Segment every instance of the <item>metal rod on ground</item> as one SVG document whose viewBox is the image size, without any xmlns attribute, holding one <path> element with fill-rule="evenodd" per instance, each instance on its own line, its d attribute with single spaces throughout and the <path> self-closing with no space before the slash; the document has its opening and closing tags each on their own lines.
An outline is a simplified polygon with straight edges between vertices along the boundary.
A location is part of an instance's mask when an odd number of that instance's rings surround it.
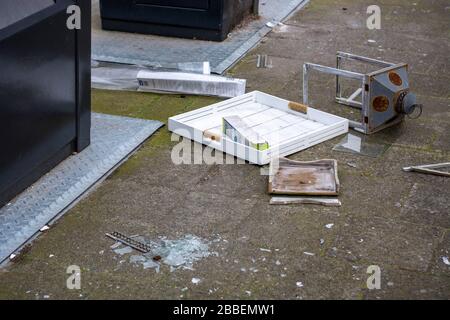
<svg viewBox="0 0 450 320">
<path fill-rule="evenodd" d="M 425 165 L 406 167 L 403 168 L 403 171 L 408 172 L 417 172 L 421 173 L 437 175 L 446 177 L 450 177 L 450 172 L 449 172 L 434 170 L 432 169 L 438 169 L 446 167 L 450 167 L 450 162 L 446 163 L 444 163 Z"/>
<path fill-rule="evenodd" d="M 114 232 L 111 234 L 106 232 L 106 236 L 114 240 L 130 247 L 139 251 L 143 253 L 147 253 L 151 251 L 151 247 L 148 245 L 144 243 L 137 241 L 118 232 Z"/>
</svg>

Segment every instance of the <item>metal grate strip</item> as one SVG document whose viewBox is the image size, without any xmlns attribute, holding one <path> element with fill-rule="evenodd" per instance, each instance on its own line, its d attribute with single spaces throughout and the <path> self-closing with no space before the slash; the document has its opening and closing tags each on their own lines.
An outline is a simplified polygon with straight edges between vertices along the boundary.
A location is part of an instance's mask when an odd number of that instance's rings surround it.
<svg viewBox="0 0 450 320">
<path fill-rule="evenodd" d="M 118 232 L 114 232 L 111 234 L 106 232 L 106 236 L 116 241 L 135 249 L 143 253 L 147 253 L 151 251 L 152 248 L 148 245 L 141 242 L 135 240 L 125 235 Z"/>
</svg>

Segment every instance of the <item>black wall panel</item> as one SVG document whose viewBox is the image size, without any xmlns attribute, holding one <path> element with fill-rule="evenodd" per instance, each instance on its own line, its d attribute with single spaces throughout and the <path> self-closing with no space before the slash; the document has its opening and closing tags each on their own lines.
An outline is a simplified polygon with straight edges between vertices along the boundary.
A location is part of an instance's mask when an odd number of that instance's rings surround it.
<svg viewBox="0 0 450 320">
<path fill-rule="evenodd" d="M 76 1 L 58 0 L 49 6 L 43 1 L 39 1 L 41 6 L 37 5 L 31 10 L 22 10 L 18 8 L 16 17 L 24 17 L 0 30 L 0 194 L 0 207 L 70 154 L 84 149 L 90 142 L 90 20 L 90 0 Z M 82 30 L 69 30 L 66 25 L 67 17 L 67 5 L 76 4 L 81 5 L 83 19 Z M 6 10 L 0 10 L 0 20 L 7 15 L 11 17 L 11 6 Z M 0 9 L 6 2 L 0 2 Z"/>
<path fill-rule="evenodd" d="M 0 29 L 1 29 L 19 21 L 50 6 L 55 4 L 55 0 L 0 0 Z"/>
<path fill-rule="evenodd" d="M 253 11 L 254 0 L 136 0 L 100 0 L 103 29 L 110 30 L 141 33 L 219 41 L 224 40 L 235 25 L 241 22 L 244 17 Z"/>
</svg>

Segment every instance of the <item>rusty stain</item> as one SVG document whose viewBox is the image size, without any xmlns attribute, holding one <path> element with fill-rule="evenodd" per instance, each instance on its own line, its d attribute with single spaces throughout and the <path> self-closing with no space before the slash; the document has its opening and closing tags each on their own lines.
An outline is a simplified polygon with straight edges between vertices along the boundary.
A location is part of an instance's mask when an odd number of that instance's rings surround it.
<svg viewBox="0 0 450 320">
<path fill-rule="evenodd" d="M 300 103 L 294 102 L 290 101 L 292 102 L 289 102 L 288 106 L 291 110 L 306 114 L 308 113 L 308 106 Z"/>
<path fill-rule="evenodd" d="M 403 83 L 403 81 L 399 74 L 393 71 L 392 71 L 390 72 L 389 73 L 389 79 L 391 82 L 392 83 L 397 86 L 401 86 Z"/>
<path fill-rule="evenodd" d="M 380 112 L 384 112 L 388 110 L 389 106 L 389 100 L 387 97 L 383 96 L 378 96 L 375 98 L 374 99 L 372 104 L 375 111 Z"/>
<path fill-rule="evenodd" d="M 304 172 L 301 170 L 297 170 L 294 168 L 286 168 L 283 172 L 281 171 L 278 173 L 279 177 L 285 179 L 285 185 L 287 186 L 306 185 L 313 185 L 317 182 L 317 178 L 314 174 L 313 172 Z"/>
</svg>

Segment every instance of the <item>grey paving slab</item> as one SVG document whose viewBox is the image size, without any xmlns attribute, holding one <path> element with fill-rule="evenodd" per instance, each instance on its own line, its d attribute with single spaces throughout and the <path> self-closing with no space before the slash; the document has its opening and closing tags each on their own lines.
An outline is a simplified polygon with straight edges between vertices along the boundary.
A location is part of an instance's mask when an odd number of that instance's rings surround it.
<svg viewBox="0 0 450 320">
<path fill-rule="evenodd" d="M 260 0 L 260 18 L 249 22 L 246 26 L 235 29 L 230 35 L 228 39 L 220 43 L 216 42 L 186 39 L 108 31 L 102 31 L 98 0 L 93 0 L 93 21 L 92 25 L 93 37 L 93 59 L 102 61 L 142 65 L 157 66 L 162 63 L 210 61 L 213 73 L 221 74 L 233 65 L 262 39 L 268 33 L 273 30 L 265 24 L 270 21 L 281 21 L 288 17 L 291 13 L 307 4 L 309 0 Z"/>
<path fill-rule="evenodd" d="M 6 259 L 31 238 L 44 226 L 70 206 L 95 184 L 109 174 L 141 144 L 158 129 L 162 126 L 161 122 L 100 114 L 94 113 L 92 119 L 92 144 L 82 152 L 69 158 L 64 161 L 7 205 L 0 209 L 0 263 Z"/>
<path fill-rule="evenodd" d="M 329 257 L 338 257 L 353 263 L 363 263 L 367 265 L 377 265 L 384 268 L 389 267 L 396 267 L 405 270 L 426 272 L 433 261 L 433 251 L 443 233 L 441 229 L 424 225 L 418 225 L 393 219 L 373 217 L 364 220 L 359 217 L 351 217 L 349 216 L 344 224 L 334 226 L 339 229 L 338 237 L 328 252 Z"/>
</svg>

